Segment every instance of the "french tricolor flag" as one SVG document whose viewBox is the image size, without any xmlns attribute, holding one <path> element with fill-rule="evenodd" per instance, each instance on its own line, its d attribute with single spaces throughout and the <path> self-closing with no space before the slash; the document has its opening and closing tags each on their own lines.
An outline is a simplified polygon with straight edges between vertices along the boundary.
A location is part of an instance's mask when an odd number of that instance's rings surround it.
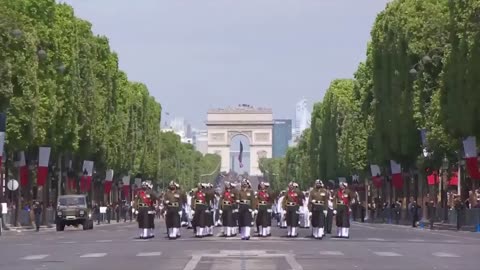
<svg viewBox="0 0 480 270">
<path fill-rule="evenodd" d="M 390 164 L 392 176 L 392 183 L 393 187 L 397 189 L 401 189 L 403 186 L 403 182 L 401 166 L 400 164 L 393 160 L 390 160 Z"/>
<path fill-rule="evenodd" d="M 48 170 L 49 160 L 51 149 L 50 147 L 40 147 L 39 150 L 39 156 L 37 172 L 37 185 L 40 186 L 44 186 L 47 180 L 48 174 Z"/>
<path fill-rule="evenodd" d="M 476 137 L 472 136 L 468 136 L 463 142 L 464 152 L 465 153 L 466 165 L 467 171 L 471 178 L 476 179 L 480 179 L 480 172 L 478 164 L 477 156 Z"/>
<path fill-rule="evenodd" d="M 111 190 L 113 181 L 114 171 L 111 169 L 110 169 L 106 171 L 106 176 L 104 186 L 104 192 L 105 194 L 109 194 Z"/>
<path fill-rule="evenodd" d="M 83 167 L 82 169 L 83 173 L 80 184 L 80 188 L 82 192 L 87 192 L 90 190 L 92 179 L 93 171 L 93 167 L 94 163 L 93 161 L 85 160 L 84 159 Z"/>
<path fill-rule="evenodd" d="M 19 176 L 20 184 L 23 188 L 24 187 L 28 185 L 28 167 L 26 163 L 25 155 L 24 151 L 20 151 L 22 152 L 19 152 L 19 168 L 20 174 Z"/>
<path fill-rule="evenodd" d="M 374 187 L 380 188 L 382 185 L 382 180 L 380 168 L 378 165 L 373 164 L 371 165 L 370 166 L 371 172 L 373 184 L 376 186 Z"/>
</svg>

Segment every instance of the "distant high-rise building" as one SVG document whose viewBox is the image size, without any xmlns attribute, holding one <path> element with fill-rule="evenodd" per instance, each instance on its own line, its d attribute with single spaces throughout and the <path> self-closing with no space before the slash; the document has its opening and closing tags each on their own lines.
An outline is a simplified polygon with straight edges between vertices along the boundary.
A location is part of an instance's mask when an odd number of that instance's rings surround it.
<svg viewBox="0 0 480 270">
<path fill-rule="evenodd" d="M 193 132 L 193 142 L 195 149 L 204 155 L 207 153 L 208 153 L 208 132 L 205 130 L 196 130 L 194 131 Z"/>
<path fill-rule="evenodd" d="M 191 125 L 188 123 L 187 122 L 186 129 L 186 135 L 188 138 L 192 138 L 193 137 Z"/>
<path fill-rule="evenodd" d="M 276 119 L 273 124 L 272 153 L 273 158 L 284 157 L 289 146 L 289 142 L 292 138 L 292 119 Z"/>
<path fill-rule="evenodd" d="M 311 115 L 307 107 L 307 99 L 303 99 L 296 103 L 295 118 L 295 127 L 293 131 L 293 141 L 300 137 L 304 130 L 310 127 L 311 119 Z"/>
</svg>

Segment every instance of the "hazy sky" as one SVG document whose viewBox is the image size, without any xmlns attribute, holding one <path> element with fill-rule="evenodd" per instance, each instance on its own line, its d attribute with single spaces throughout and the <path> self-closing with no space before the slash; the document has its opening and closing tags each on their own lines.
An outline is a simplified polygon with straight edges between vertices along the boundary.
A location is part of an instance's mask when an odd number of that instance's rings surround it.
<svg viewBox="0 0 480 270">
<path fill-rule="evenodd" d="M 199 128 L 203 127 L 207 109 L 244 103 L 273 109 L 275 118 L 293 118 L 296 102 L 302 98 L 308 99 L 310 107 L 317 101 L 321 100 L 331 80 L 338 78 L 351 78 L 359 63 L 365 59 L 366 44 L 370 38 L 370 31 L 377 13 L 384 9 L 388 0 L 82 0 L 67 0 L 75 9 L 76 15 L 91 22 L 95 33 L 108 36 L 113 50 L 119 54 L 121 69 L 127 72 L 130 80 L 144 82 L 149 88 L 150 92 L 162 105 L 165 112 L 169 112 L 171 117 L 183 117 Z"/>
</svg>

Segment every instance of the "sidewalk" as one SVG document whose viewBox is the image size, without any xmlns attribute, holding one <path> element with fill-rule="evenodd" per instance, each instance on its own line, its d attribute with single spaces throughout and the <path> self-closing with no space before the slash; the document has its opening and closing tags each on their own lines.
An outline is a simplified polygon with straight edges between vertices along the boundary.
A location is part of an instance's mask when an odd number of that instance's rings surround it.
<svg viewBox="0 0 480 270">
<path fill-rule="evenodd" d="M 35 227 L 31 226 L 26 226 L 14 227 L 10 226 L 6 228 L 4 226 L 3 231 L 4 232 L 18 232 L 35 231 Z M 128 221 L 126 222 L 121 221 L 121 222 L 112 221 L 111 223 L 99 223 L 101 224 L 94 223 L 94 228 L 96 227 L 100 227 L 116 225 L 124 224 L 128 224 L 133 223 Z M 56 228 L 55 224 L 51 224 L 47 225 L 44 225 L 40 226 L 40 230 L 46 230 L 50 231 L 51 230 L 55 230 Z"/>
<path fill-rule="evenodd" d="M 457 231 L 456 224 L 452 224 L 440 222 L 435 222 L 433 226 L 433 230 L 446 231 L 452 231 L 473 232 L 477 232 L 477 228 L 474 226 L 462 226 L 459 231 L 458 229 Z M 395 226 L 408 227 L 413 228 L 411 222 L 405 221 L 406 220 L 401 221 L 397 225 L 394 220 L 392 223 L 382 222 L 382 220 L 377 220 L 374 222 L 369 221 L 371 220 L 366 220 L 364 221 L 366 222 L 362 223 L 358 221 L 353 221 L 360 224 L 378 224 Z M 421 220 L 416 228 L 429 230 L 430 228 L 430 224 L 428 220 Z M 422 228 L 422 224 L 423 222 L 423 226 Z"/>
</svg>

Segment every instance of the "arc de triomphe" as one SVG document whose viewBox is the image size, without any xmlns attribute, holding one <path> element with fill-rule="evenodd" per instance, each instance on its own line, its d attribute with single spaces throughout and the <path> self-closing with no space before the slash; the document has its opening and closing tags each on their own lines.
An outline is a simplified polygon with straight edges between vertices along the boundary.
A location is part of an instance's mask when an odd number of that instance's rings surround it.
<svg viewBox="0 0 480 270">
<path fill-rule="evenodd" d="M 251 175 L 261 175 L 258 164 L 259 159 L 263 157 L 272 158 L 272 139 L 273 117 L 272 110 L 267 108 L 257 108 L 247 105 L 240 105 L 237 107 L 218 109 L 210 109 L 207 114 L 208 148 L 208 153 L 213 153 L 221 156 L 221 171 L 228 171 L 233 170 L 241 174 L 245 172 Z M 243 148 L 242 161 L 242 166 L 238 157 L 240 153 L 240 148 Z"/>
</svg>

